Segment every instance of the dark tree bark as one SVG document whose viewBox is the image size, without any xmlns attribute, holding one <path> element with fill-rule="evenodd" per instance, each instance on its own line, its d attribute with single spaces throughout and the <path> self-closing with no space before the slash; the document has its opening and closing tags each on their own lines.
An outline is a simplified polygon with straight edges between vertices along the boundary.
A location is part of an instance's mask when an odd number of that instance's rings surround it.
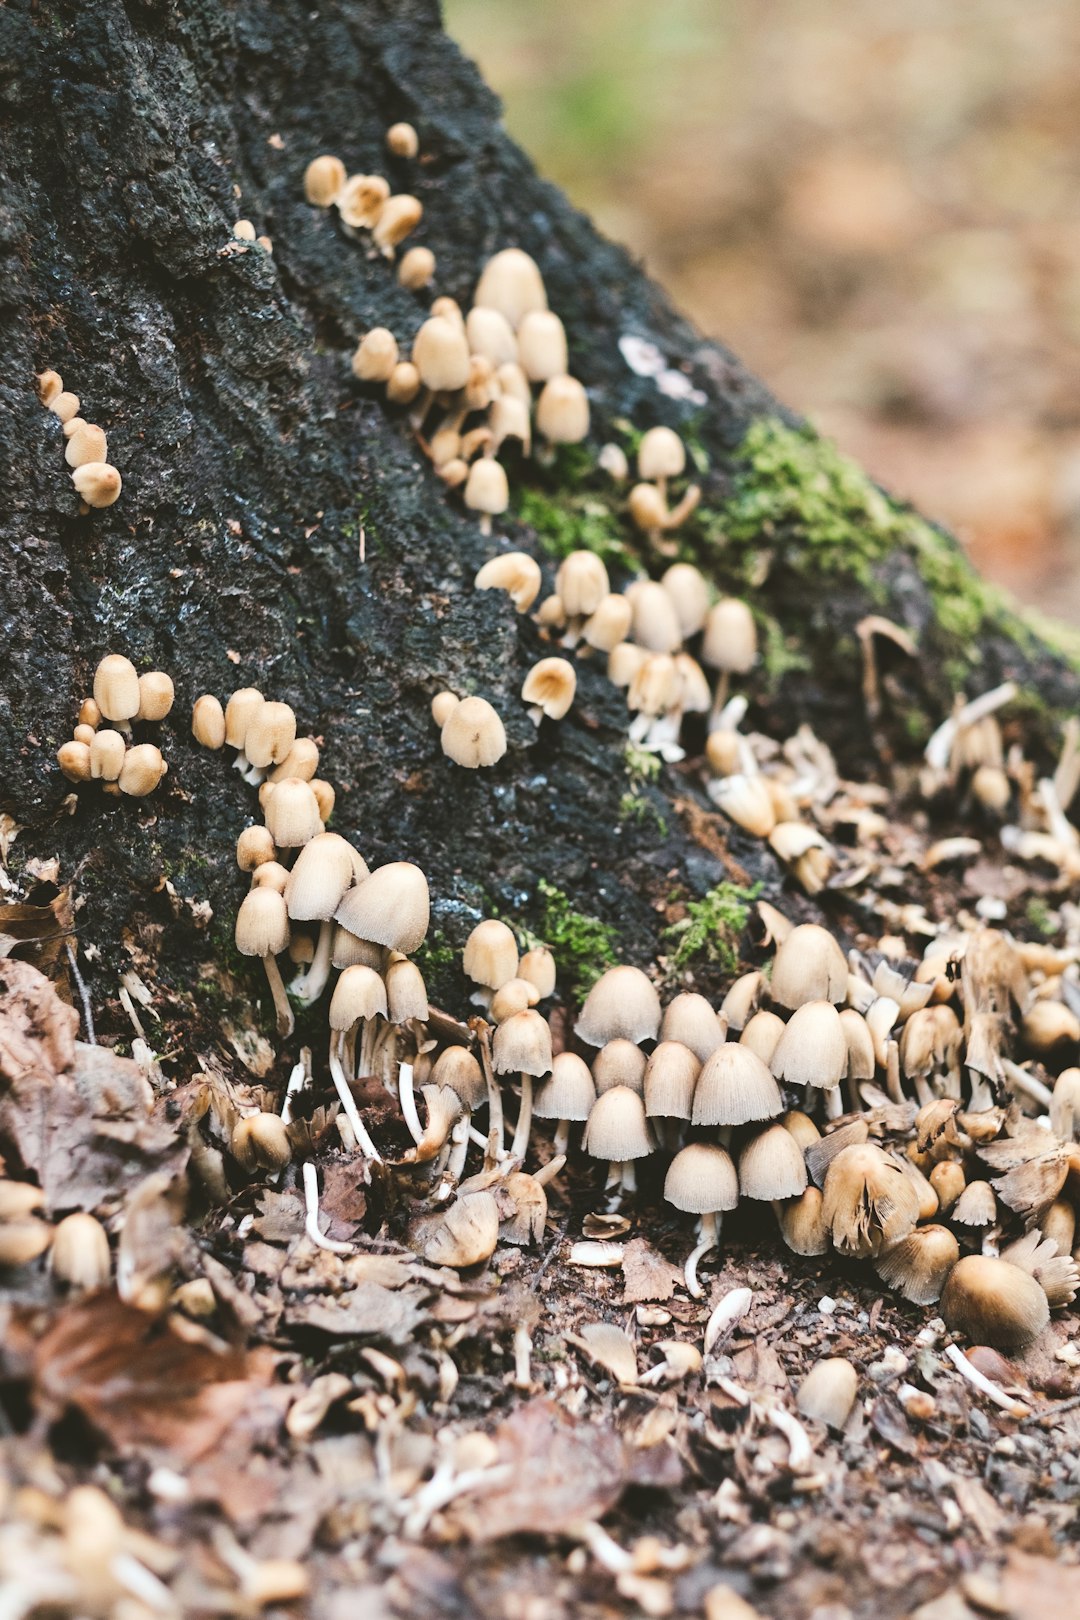
<svg viewBox="0 0 1080 1620">
<path fill-rule="evenodd" d="M 231 856 L 237 831 L 254 810 L 250 789 L 189 737 L 193 698 L 250 683 L 294 704 L 303 728 L 324 739 L 324 772 L 339 789 L 336 823 L 374 863 L 409 857 L 429 872 L 438 934 L 451 945 L 489 908 L 536 920 L 544 878 L 611 927 L 631 960 L 654 957 L 669 892 L 700 893 L 731 872 L 780 880 L 769 853 L 714 821 L 689 769 L 645 790 L 664 822 L 623 823 L 625 706 L 598 666 L 581 665 L 579 701 L 567 722 L 535 732 L 518 698 L 523 674 L 545 645 L 499 593 L 475 593 L 471 579 L 494 547 L 433 477 L 401 418 L 351 378 L 347 358 L 364 329 L 386 323 L 408 344 L 427 306 L 301 193 L 304 165 L 321 150 L 338 151 L 351 171 L 384 172 L 424 202 L 423 240 L 438 254 L 437 291 L 467 301 L 485 257 L 514 243 L 537 257 L 592 402 L 594 449 L 625 423 L 669 422 L 691 436 L 702 458 L 705 514 L 687 538 L 720 584 L 744 581 L 755 553 L 766 558 L 753 597 L 800 652 L 802 667 L 754 684 L 759 718 L 781 727 L 809 718 L 852 771 L 873 761 L 854 627 L 867 610 L 888 613 L 921 635 L 921 660 L 893 668 L 894 743 L 940 717 L 960 660 L 981 688 L 1013 674 L 1051 711 L 1076 697 L 1072 667 L 991 605 L 977 608 L 977 647 L 963 647 L 937 622 L 941 586 L 921 574 L 917 551 L 898 543 L 867 567 L 818 569 L 794 526 L 720 544 L 727 501 L 755 476 L 739 452 L 752 422 L 784 412 L 732 355 L 695 333 L 640 270 L 539 177 L 501 128 L 498 103 L 446 36 L 428 0 L 225 4 L 220 0 L 42 5 L 16 0 L 0 9 L 3 473 L 0 781 L 5 807 L 26 828 L 11 859 L 55 853 L 85 902 L 78 918 L 95 1000 L 113 994 L 127 931 L 151 921 L 165 981 L 185 986 L 199 961 L 225 958 L 241 884 Z M 65 783 L 54 762 L 101 655 L 110 648 L 173 673 L 179 699 L 162 732 L 171 774 L 152 800 L 115 802 Z M 106 433 L 125 491 L 112 509 L 80 517 L 65 463 L 60 425 L 35 399 L 34 372 L 54 366 Z M 497 769 L 465 774 L 442 757 L 428 704 L 445 685 L 489 696 L 506 719 L 510 749 Z M 692 393 L 678 402 L 628 367 L 618 340 L 628 334 L 655 345 Z M 404 117 L 422 134 L 418 164 L 387 159 L 383 132 Z M 273 253 L 235 250 L 230 230 L 243 215 L 273 239 Z M 558 477 L 514 468 L 515 489 L 540 483 L 556 505 L 567 497 Z M 498 529 L 508 543 L 536 551 L 543 538 L 511 515 Z M 214 909 L 208 939 L 163 887 Z M 952 542 L 941 537 L 939 558 L 964 579 Z M 582 489 L 610 502 L 609 485 L 587 476 Z"/>
</svg>

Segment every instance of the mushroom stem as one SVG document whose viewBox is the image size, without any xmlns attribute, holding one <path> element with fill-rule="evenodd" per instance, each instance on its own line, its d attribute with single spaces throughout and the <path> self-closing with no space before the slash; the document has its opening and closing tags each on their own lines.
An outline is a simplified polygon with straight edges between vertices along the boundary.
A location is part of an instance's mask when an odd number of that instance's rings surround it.
<svg viewBox="0 0 1080 1620">
<path fill-rule="evenodd" d="M 546 1164 L 536 1170 L 533 1174 L 533 1179 L 539 1186 L 545 1186 L 561 1172 L 566 1162 L 566 1153 L 560 1153 L 554 1157 Z"/>
<path fill-rule="evenodd" d="M 886 1048 L 886 1089 L 891 1100 L 896 1103 L 903 1104 L 905 1100 L 900 1077 L 899 1052 L 898 1042 L 888 1041 Z"/>
<path fill-rule="evenodd" d="M 917 1074 L 914 1078 L 914 1086 L 918 1103 L 922 1106 L 927 1106 L 935 1100 L 935 1094 L 926 1076 Z"/>
<path fill-rule="evenodd" d="M 727 703 L 730 681 L 730 673 L 725 670 L 720 673 L 712 707 L 710 711 L 708 727 L 709 731 L 719 729 L 721 713 Z"/>
<path fill-rule="evenodd" d="M 276 959 L 272 954 L 266 954 L 262 959 L 267 980 L 275 1008 L 277 1033 L 283 1038 L 290 1037 L 294 1029 L 294 1017 Z"/>
<path fill-rule="evenodd" d="M 381 1162 L 381 1157 L 363 1123 L 356 1106 L 345 1069 L 342 1064 L 343 1032 L 336 1032 L 332 1035 L 329 1053 L 329 1064 L 333 1081 L 341 1106 L 355 1137 L 359 1147 L 366 1157 Z"/>
<path fill-rule="evenodd" d="M 721 1222 L 721 1218 L 718 1212 L 708 1212 L 702 1215 L 699 1225 L 699 1242 L 687 1257 L 684 1268 L 684 1275 L 688 1292 L 695 1300 L 704 1296 L 704 1289 L 697 1277 L 697 1270 L 700 1260 L 712 1249 L 718 1246 Z"/>
<path fill-rule="evenodd" d="M 825 1110 L 826 1118 L 833 1119 L 841 1117 L 843 1110 L 843 1102 L 840 1085 L 835 1085 L 825 1090 Z"/>
<path fill-rule="evenodd" d="M 1008 1059 L 1003 1059 L 1002 1063 L 1007 1082 L 1013 1090 L 1032 1099 L 1044 1109 L 1050 1109 L 1052 1098 L 1051 1091 L 1023 1068 Z"/>
<path fill-rule="evenodd" d="M 557 1124 L 553 1139 L 553 1148 L 555 1156 L 566 1155 L 569 1146 L 570 1128 L 570 1121 L 566 1119 L 560 1119 Z"/>
<path fill-rule="evenodd" d="M 287 1125 L 293 1118 L 292 1107 L 293 1098 L 304 1089 L 310 1077 L 311 1061 L 311 1049 L 306 1047 L 301 1049 L 300 1059 L 291 1071 L 280 1111 L 282 1120 Z"/>
<path fill-rule="evenodd" d="M 635 1160 L 627 1160 L 622 1163 L 620 1178 L 620 1191 L 628 1195 L 633 1195 L 637 1190 Z"/>
<path fill-rule="evenodd" d="M 335 924 L 331 919 L 321 921 L 318 941 L 312 962 L 292 980 L 289 989 L 291 995 L 301 1002 L 303 1006 L 311 1006 L 319 997 L 327 985 L 332 965 L 331 958 Z"/>
<path fill-rule="evenodd" d="M 402 1113 L 413 1140 L 419 1144 L 424 1136 L 424 1131 L 419 1119 L 413 1087 L 413 1065 L 404 1062 L 399 1065 L 398 1076 L 398 1092 Z"/>
<path fill-rule="evenodd" d="M 524 1322 L 519 1322 L 514 1332 L 513 1341 L 515 1367 L 513 1383 L 516 1388 L 528 1390 L 531 1386 L 531 1358 L 533 1343 L 529 1330 Z"/>
<path fill-rule="evenodd" d="M 532 1075 L 521 1073 L 521 1095 L 519 1111 L 511 1148 L 511 1155 L 524 1161 L 528 1150 L 532 1113 L 533 1086 Z"/>
<path fill-rule="evenodd" d="M 467 1110 L 453 1127 L 451 1134 L 452 1147 L 446 1170 L 447 1177 L 455 1182 L 460 1180 L 464 1170 L 471 1133 L 471 1114 Z"/>
<path fill-rule="evenodd" d="M 319 1212 L 318 1179 L 315 1164 L 306 1160 L 302 1169 L 306 1209 L 305 1230 L 312 1242 L 318 1247 L 336 1254 L 348 1254 L 353 1252 L 351 1245 L 325 1238 L 318 1226 Z"/>
<path fill-rule="evenodd" d="M 484 1021 L 477 1020 L 478 1040 L 481 1062 L 487 1089 L 489 1109 L 489 1122 L 488 1141 L 495 1140 L 497 1149 L 496 1158 L 502 1158 L 504 1154 L 504 1115 L 502 1094 L 494 1075 L 491 1053 L 490 1028 Z"/>
<path fill-rule="evenodd" d="M 610 1161 L 605 1186 L 605 1193 L 616 1192 L 620 1187 L 621 1181 L 622 1165 L 621 1161 Z"/>
</svg>

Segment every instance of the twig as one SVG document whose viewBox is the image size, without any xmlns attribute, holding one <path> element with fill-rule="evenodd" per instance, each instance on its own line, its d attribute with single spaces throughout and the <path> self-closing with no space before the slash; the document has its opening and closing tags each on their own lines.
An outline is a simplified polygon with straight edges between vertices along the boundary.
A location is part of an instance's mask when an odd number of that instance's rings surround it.
<svg viewBox="0 0 1080 1620">
<path fill-rule="evenodd" d="M 78 966 L 76 954 L 71 944 L 67 942 L 66 951 L 72 975 L 81 999 L 87 1043 L 91 1045 L 97 1045 L 89 992 Z"/>
</svg>

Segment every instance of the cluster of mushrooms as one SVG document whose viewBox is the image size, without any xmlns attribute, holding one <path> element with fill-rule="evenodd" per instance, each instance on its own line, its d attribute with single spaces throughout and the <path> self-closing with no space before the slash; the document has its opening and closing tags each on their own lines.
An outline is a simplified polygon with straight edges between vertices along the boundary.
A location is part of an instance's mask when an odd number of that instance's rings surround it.
<svg viewBox="0 0 1080 1620">
<path fill-rule="evenodd" d="M 107 461 L 108 447 L 106 435 L 102 428 L 85 420 L 80 414 L 81 402 L 77 395 L 65 390 L 61 375 L 53 369 L 47 369 L 37 375 L 38 396 L 43 406 L 60 420 L 66 442 L 65 459 L 71 470 L 72 482 L 80 498 L 80 509 L 84 514 L 92 508 L 106 508 L 114 504 L 123 489 L 120 472 Z"/>
<path fill-rule="evenodd" d="M 133 727 L 159 723 L 170 713 L 174 700 L 174 685 L 167 672 L 152 670 L 139 675 L 130 660 L 119 654 L 107 654 L 96 666 L 92 696 L 83 699 L 72 739 L 59 747 L 56 758 L 61 771 L 73 783 L 99 780 L 105 794 L 143 797 L 154 792 L 169 768 L 157 744 L 134 740 Z"/>
<path fill-rule="evenodd" d="M 417 228 L 423 216 L 423 205 L 410 193 L 392 193 L 389 182 L 381 175 L 349 174 L 339 157 L 323 153 L 308 164 L 303 179 L 305 199 L 317 208 L 334 208 L 347 235 L 359 239 L 361 233 L 368 233 L 376 249 L 386 258 L 394 259 L 397 247 Z M 407 251 L 398 266 L 400 284 L 417 291 L 431 281 L 435 268 L 434 256 L 427 247 Z M 392 125 L 385 135 L 388 154 L 400 160 L 415 160 L 420 146 L 415 127 L 403 122 Z"/>
</svg>

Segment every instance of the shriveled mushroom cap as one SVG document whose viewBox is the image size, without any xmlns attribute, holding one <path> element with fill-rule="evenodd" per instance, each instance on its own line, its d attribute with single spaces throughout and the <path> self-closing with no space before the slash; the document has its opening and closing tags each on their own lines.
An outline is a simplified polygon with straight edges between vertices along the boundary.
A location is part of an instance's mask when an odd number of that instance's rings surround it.
<svg viewBox="0 0 1080 1620">
<path fill-rule="evenodd" d="M 823 1000 L 805 1002 L 794 1012 L 776 1046 L 770 1067 L 776 1077 L 786 1080 L 789 1084 L 831 1089 L 839 1083 L 847 1067 L 848 1055 L 847 1043 L 838 1012 L 831 1002 Z"/>
<path fill-rule="evenodd" d="M 428 929 L 430 905 L 428 882 L 422 869 L 410 862 L 393 862 L 379 868 L 346 894 L 335 914 L 336 920 L 352 933 L 364 939 L 410 954 L 422 944 Z"/>
<path fill-rule="evenodd" d="M 589 992 L 575 1027 L 578 1037 L 594 1047 L 617 1038 L 623 1038 L 636 1042 L 655 1039 L 661 1022 L 660 1001 L 655 987 L 640 969 L 629 966 L 617 966 L 604 973 Z"/>
<path fill-rule="evenodd" d="M 774 1201 L 797 1197 L 806 1189 L 808 1178 L 803 1155 L 796 1141 L 783 1126 L 777 1124 L 768 1127 L 746 1143 L 739 1156 L 738 1173 L 740 1194 L 752 1199 Z"/>
<path fill-rule="evenodd" d="M 537 1076 L 550 1072 L 552 1067 L 551 1033 L 546 1020 L 534 1010 L 525 1010 L 510 1017 L 495 1029 L 492 1049 L 493 1065 L 496 1073 L 520 1073 Z"/>
<path fill-rule="evenodd" d="M 705 996 L 691 992 L 682 992 L 674 997 L 664 1010 L 660 1031 L 661 1041 L 679 1041 L 694 1053 L 703 1063 L 725 1039 L 725 1028 Z"/>
<path fill-rule="evenodd" d="M 338 1031 L 349 1030 L 358 1021 L 377 1016 L 386 1017 L 388 1010 L 385 984 L 379 974 L 369 967 L 355 965 L 345 969 L 338 978 L 331 1000 L 329 1012 L 330 1029 Z"/>
<path fill-rule="evenodd" d="M 474 927 L 466 941 L 463 953 L 463 968 L 467 977 L 477 984 L 497 990 L 518 974 L 518 947 L 516 938 L 506 923 L 496 919 L 485 919 Z"/>
<path fill-rule="evenodd" d="M 705 625 L 701 653 L 702 661 L 711 668 L 732 673 L 745 673 L 752 667 L 757 655 L 757 635 L 752 613 L 746 603 L 736 598 L 724 598 L 710 609 Z"/>
<path fill-rule="evenodd" d="M 545 310 L 548 306 L 547 296 L 540 270 L 530 255 L 517 248 L 509 248 L 496 253 L 485 265 L 476 287 L 473 300 L 474 305 L 496 310 L 505 317 L 510 326 L 516 330 L 526 315 L 536 310 Z"/>
<path fill-rule="evenodd" d="M 453 762 L 466 769 L 473 769 L 495 765 L 503 756 L 507 747 L 505 731 L 501 718 L 491 704 L 478 696 L 465 697 L 453 710 L 441 729 L 441 749 Z"/>
<path fill-rule="evenodd" d="M 563 718 L 572 705 L 576 691 L 577 680 L 575 668 L 569 661 L 560 657 L 549 657 L 539 661 L 529 670 L 522 688 L 521 696 L 524 702 L 538 706 L 547 717 L 555 720 Z"/>
<path fill-rule="evenodd" d="M 235 925 L 235 944 L 241 954 L 251 956 L 277 955 L 287 947 L 289 938 L 289 922 L 284 898 L 271 887 L 252 888 L 241 902 Z"/>
<path fill-rule="evenodd" d="M 735 1166 L 729 1154 L 721 1146 L 696 1142 L 685 1146 L 672 1160 L 665 1179 L 664 1199 L 681 1212 L 703 1214 L 734 1209 L 738 1203 L 739 1187 Z"/>
<path fill-rule="evenodd" d="M 575 1121 L 586 1121 L 596 1099 L 596 1088 L 588 1067 L 577 1054 L 563 1051 L 555 1056 L 550 1077 L 534 1091 L 533 1113 L 536 1118 Z"/>
<path fill-rule="evenodd" d="M 443 316 L 433 316 L 421 325 L 412 346 L 412 362 L 418 369 L 424 386 L 438 392 L 452 392 L 463 388 L 468 380 L 469 370 L 469 346 L 464 331 Z"/>
<path fill-rule="evenodd" d="M 592 552 L 580 550 L 569 554 L 561 563 L 556 576 L 556 592 L 568 617 L 575 618 L 591 615 L 610 592 L 609 576 L 602 559 Z"/>
<path fill-rule="evenodd" d="M 613 1162 L 623 1162 L 647 1156 L 653 1149 L 654 1144 L 645 1114 L 643 1099 L 628 1087 L 616 1086 L 598 1097 L 590 1112 L 583 1137 L 584 1149 L 593 1157 Z"/>
<path fill-rule="evenodd" d="M 103 717 L 118 722 L 127 722 L 138 714 L 140 698 L 138 675 L 132 663 L 123 655 L 109 654 L 99 662 L 94 674 L 94 696 Z"/>
<path fill-rule="evenodd" d="M 739 1037 L 739 1044 L 746 1046 L 757 1054 L 768 1067 L 773 1068 L 774 1055 L 787 1027 L 775 1013 L 762 1008 L 750 1018 Z"/>
<path fill-rule="evenodd" d="M 844 1148 L 830 1163 L 825 1177 L 823 1214 L 835 1248 L 842 1254 L 862 1259 L 878 1255 L 881 1250 L 908 1235 L 917 1222 L 919 1211 L 918 1194 L 899 1166 L 878 1147 L 868 1142 Z"/>
<path fill-rule="evenodd" d="M 385 981 L 390 1020 L 396 1024 L 404 1024 L 411 1020 L 426 1022 L 429 1012 L 425 982 L 419 969 L 412 961 L 398 959 L 389 966 L 385 975 Z"/>
<path fill-rule="evenodd" d="M 747 1047 L 728 1042 L 717 1048 L 704 1064 L 695 1089 L 692 1117 L 694 1125 L 734 1126 L 777 1117 L 782 1112 L 783 1102 L 775 1079 L 761 1059 Z"/>
<path fill-rule="evenodd" d="M 434 1084 L 454 1090 L 466 1108 L 478 1109 L 486 1099 L 487 1089 L 481 1067 L 473 1053 L 463 1046 L 448 1046 L 440 1053 L 431 1070 L 431 1079 Z"/>
<path fill-rule="evenodd" d="M 624 1085 L 644 1096 L 644 1075 L 647 1061 L 645 1053 L 633 1042 L 624 1038 L 618 1038 L 605 1044 L 598 1052 L 592 1063 L 592 1074 L 597 1094 L 601 1094 L 617 1085 Z"/>
<path fill-rule="evenodd" d="M 1037 1338 L 1049 1322 L 1050 1310 L 1046 1294 L 1038 1282 L 1024 1271 L 1003 1260 L 979 1255 L 961 1258 L 950 1272 L 941 1295 L 941 1315 L 950 1329 L 964 1334 L 976 1343 L 1002 1348 L 1022 1347 Z"/>
<path fill-rule="evenodd" d="M 285 895 L 290 917 L 299 921 L 327 920 L 333 917 L 346 891 L 352 886 L 354 879 L 354 852 L 344 838 L 334 832 L 325 832 L 315 836 L 302 848 L 290 873 Z"/>
<path fill-rule="evenodd" d="M 310 784 L 298 778 L 287 778 L 270 785 L 272 790 L 266 800 L 264 812 L 266 824 L 276 844 L 280 849 L 295 848 L 305 844 L 323 830 L 318 801 Z"/>
<path fill-rule="evenodd" d="M 521 958 L 517 968 L 518 975 L 533 984 L 541 1000 L 545 999 L 553 994 L 556 986 L 556 964 L 554 956 L 546 946 L 536 946 L 527 951 Z"/>
<path fill-rule="evenodd" d="M 876 1263 L 877 1274 L 911 1303 L 928 1305 L 939 1299 L 949 1273 L 959 1258 L 959 1246 L 953 1233 L 946 1227 L 934 1224 L 919 1227 L 881 1253 Z"/>
<path fill-rule="evenodd" d="M 847 998 L 848 970 L 840 946 L 828 931 L 816 924 L 801 924 L 779 946 L 774 963 L 770 989 L 771 1000 L 793 1011 L 809 1001 L 825 1000 L 839 1006 Z"/>
<path fill-rule="evenodd" d="M 657 1045 L 647 1061 L 644 1078 L 644 1093 L 646 1112 L 649 1117 L 661 1117 L 690 1120 L 694 1090 L 701 1067 L 701 1061 L 688 1047 L 677 1041 L 665 1040 Z"/>
<path fill-rule="evenodd" d="M 677 477 L 685 470 L 686 454 L 684 445 L 678 434 L 668 427 L 660 425 L 649 429 L 644 433 L 638 446 L 637 465 L 639 476 L 644 479 L 653 480 L 658 478 Z"/>
</svg>

